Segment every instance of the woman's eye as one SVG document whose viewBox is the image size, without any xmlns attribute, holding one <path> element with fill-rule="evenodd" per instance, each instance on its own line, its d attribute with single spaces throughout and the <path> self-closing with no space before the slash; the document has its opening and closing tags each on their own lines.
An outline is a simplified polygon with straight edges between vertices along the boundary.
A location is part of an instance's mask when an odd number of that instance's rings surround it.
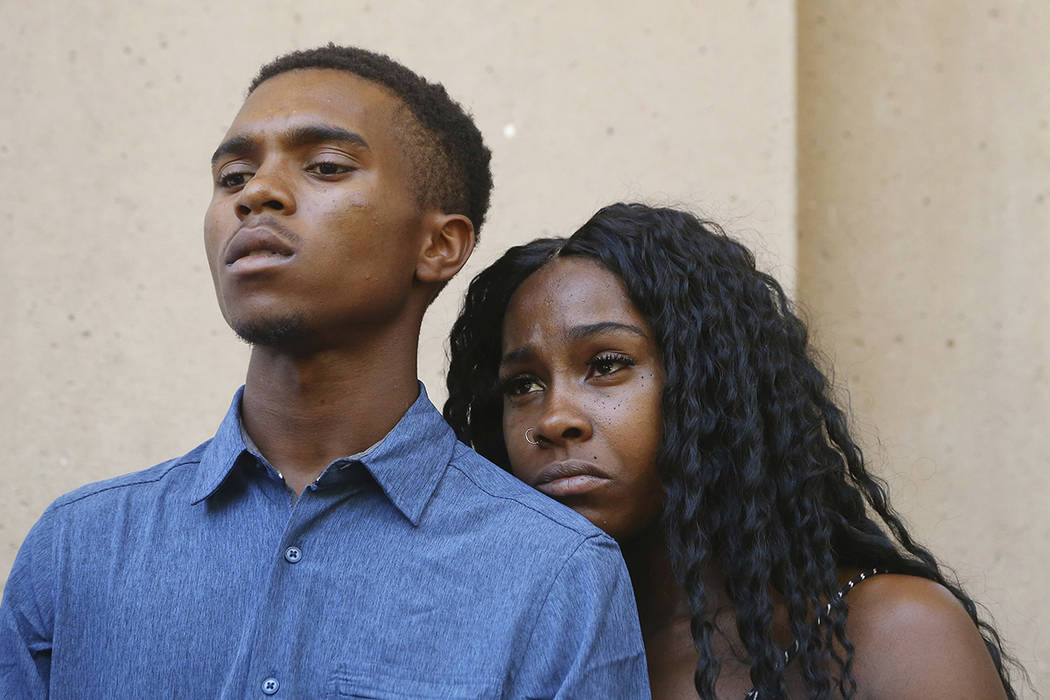
<svg viewBox="0 0 1050 700">
<path fill-rule="evenodd" d="M 224 188 L 236 188 L 243 187 L 252 176 L 254 174 L 246 170 L 222 174 L 218 179 L 218 185 Z"/>
<path fill-rule="evenodd" d="M 507 396 L 519 396 L 535 392 L 541 389 L 539 382 L 533 377 L 525 375 L 509 378 L 501 383 L 501 392 Z"/>
<path fill-rule="evenodd" d="M 318 162 L 308 166 L 307 171 L 318 175 L 329 176 L 344 174 L 353 170 L 352 167 L 340 163 L 330 162 Z"/>
<path fill-rule="evenodd" d="M 602 376 L 612 374 L 626 367 L 635 365 L 635 360 L 629 356 L 621 353 L 605 353 L 592 358 L 588 363 L 593 376 Z"/>
</svg>

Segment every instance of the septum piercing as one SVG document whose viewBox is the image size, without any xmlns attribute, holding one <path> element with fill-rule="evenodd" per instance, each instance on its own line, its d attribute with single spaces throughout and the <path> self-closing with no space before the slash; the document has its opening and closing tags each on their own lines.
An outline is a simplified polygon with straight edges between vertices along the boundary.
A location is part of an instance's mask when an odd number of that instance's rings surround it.
<svg viewBox="0 0 1050 700">
<path fill-rule="evenodd" d="M 536 446 L 540 445 L 538 440 L 534 440 L 530 438 L 530 434 L 535 429 L 530 427 L 525 430 L 524 436 L 526 441 L 530 444 Z"/>
</svg>

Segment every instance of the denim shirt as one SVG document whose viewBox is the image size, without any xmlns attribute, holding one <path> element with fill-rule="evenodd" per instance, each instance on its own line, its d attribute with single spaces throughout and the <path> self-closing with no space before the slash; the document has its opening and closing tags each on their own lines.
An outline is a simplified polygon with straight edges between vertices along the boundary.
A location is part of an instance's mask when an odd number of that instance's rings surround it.
<svg viewBox="0 0 1050 700">
<path fill-rule="evenodd" d="M 54 501 L 34 526 L 17 556 L 0 607 L 0 697 L 109 698 L 367 697 L 372 698 L 648 698 L 647 674 L 631 584 L 616 544 L 581 516 L 529 488 L 461 444 L 421 389 L 419 398 L 390 433 L 366 452 L 333 462 L 297 500 L 272 468 L 246 448 L 239 424 L 240 391 L 214 438 L 187 454 L 144 471 L 83 487 Z"/>
</svg>

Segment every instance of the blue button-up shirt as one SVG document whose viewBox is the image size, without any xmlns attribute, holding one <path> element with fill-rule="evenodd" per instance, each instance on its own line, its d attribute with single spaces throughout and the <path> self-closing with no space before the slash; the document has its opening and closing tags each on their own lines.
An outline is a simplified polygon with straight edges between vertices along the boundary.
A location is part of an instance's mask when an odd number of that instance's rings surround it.
<svg viewBox="0 0 1050 700">
<path fill-rule="evenodd" d="M 32 528 L 17 557 L 0 608 L 0 697 L 109 698 L 210 697 L 529 698 L 647 698 L 645 662 L 630 581 L 615 543 L 579 515 L 527 487 L 461 444 L 423 393 L 383 441 L 363 453 L 335 462 L 296 500 L 277 473 L 246 446 L 239 427 L 240 392 L 214 438 L 184 456 L 137 473 L 87 486 L 58 499 Z"/>
</svg>

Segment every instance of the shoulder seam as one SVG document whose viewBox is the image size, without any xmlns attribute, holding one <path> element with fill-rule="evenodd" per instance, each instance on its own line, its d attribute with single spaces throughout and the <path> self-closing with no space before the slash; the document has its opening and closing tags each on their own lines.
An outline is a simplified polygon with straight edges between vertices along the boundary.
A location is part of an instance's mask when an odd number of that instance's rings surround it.
<svg viewBox="0 0 1050 700">
<path fill-rule="evenodd" d="M 577 528 L 570 524 L 557 519 L 514 497 L 493 493 L 477 482 L 470 473 L 460 467 L 454 461 L 450 461 L 449 466 L 464 476 L 474 484 L 477 488 L 491 497 L 513 502 L 524 508 L 528 509 L 554 523 L 579 535 L 582 539 L 580 544 L 590 538 L 599 536 L 603 533 L 599 531 L 588 533 Z"/>
<path fill-rule="evenodd" d="M 113 490 L 127 488 L 161 481 L 173 470 L 181 466 L 196 464 L 200 464 L 200 458 L 190 459 L 181 457 L 170 462 L 168 467 L 155 476 L 146 477 L 142 476 L 132 481 L 104 486 L 89 491 L 72 498 L 70 493 L 60 497 L 52 506 L 55 511 L 77 503 L 82 500 Z M 120 480 L 119 476 L 114 478 Z"/>
</svg>

